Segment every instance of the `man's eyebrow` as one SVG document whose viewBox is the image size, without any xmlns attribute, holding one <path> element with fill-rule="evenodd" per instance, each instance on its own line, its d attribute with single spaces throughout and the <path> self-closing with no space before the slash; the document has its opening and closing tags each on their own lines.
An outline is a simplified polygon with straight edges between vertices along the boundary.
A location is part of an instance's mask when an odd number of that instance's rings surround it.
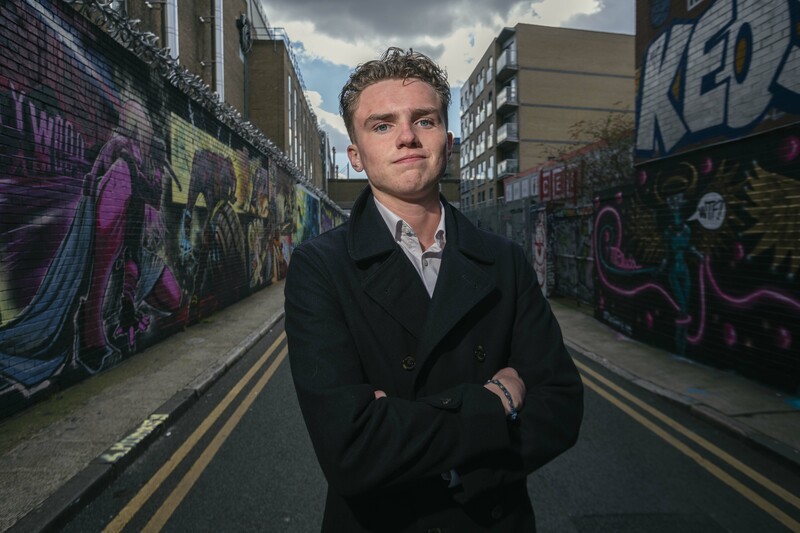
<svg viewBox="0 0 800 533">
<path fill-rule="evenodd" d="M 396 119 L 397 115 L 396 113 L 377 113 L 368 116 L 363 123 L 367 124 L 373 122 L 391 121 Z M 434 114 L 440 114 L 441 110 L 436 107 L 427 107 L 425 108 L 419 108 L 412 110 L 412 116 L 416 117 Z"/>
<path fill-rule="evenodd" d="M 384 113 L 382 114 L 373 114 L 368 116 L 364 121 L 365 124 L 372 122 L 376 122 L 389 121 L 393 120 L 397 115 L 394 113 Z"/>
<path fill-rule="evenodd" d="M 434 114 L 441 114 L 441 109 L 437 107 L 428 107 L 426 108 L 419 108 L 414 110 L 412 114 L 414 116 L 420 116 Z"/>
</svg>

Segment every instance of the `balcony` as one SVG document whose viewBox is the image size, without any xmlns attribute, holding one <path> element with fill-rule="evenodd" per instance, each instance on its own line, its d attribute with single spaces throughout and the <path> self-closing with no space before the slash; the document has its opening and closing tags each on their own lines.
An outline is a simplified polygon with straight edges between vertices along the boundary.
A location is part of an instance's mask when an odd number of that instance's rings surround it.
<svg viewBox="0 0 800 533">
<path fill-rule="evenodd" d="M 497 168 L 498 179 L 503 179 L 503 178 L 517 174 L 519 172 L 518 167 L 518 159 L 506 159 L 499 162 Z"/>
<path fill-rule="evenodd" d="M 516 87 L 508 86 L 502 89 L 498 92 L 496 101 L 498 113 L 505 112 L 518 106 L 518 103 Z"/>
<path fill-rule="evenodd" d="M 496 79 L 500 82 L 510 77 L 517 72 L 518 68 L 517 59 L 517 53 L 515 49 L 504 49 L 498 57 L 496 69 Z"/>
<path fill-rule="evenodd" d="M 499 147 L 507 143 L 519 143 L 518 130 L 518 125 L 515 123 L 505 123 L 497 131 L 497 140 L 496 138 L 497 146 Z"/>
</svg>

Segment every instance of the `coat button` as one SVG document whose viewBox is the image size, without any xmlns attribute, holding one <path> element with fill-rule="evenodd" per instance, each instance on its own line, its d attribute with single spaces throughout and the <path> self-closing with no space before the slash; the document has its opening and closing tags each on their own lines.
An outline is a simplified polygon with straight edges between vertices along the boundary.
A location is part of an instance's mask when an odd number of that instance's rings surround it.
<svg viewBox="0 0 800 533">
<path fill-rule="evenodd" d="M 491 518 L 495 520 L 499 520 L 503 515 L 503 509 L 501 505 L 497 505 L 492 508 L 491 513 Z"/>
<path fill-rule="evenodd" d="M 441 405 L 446 406 L 452 403 L 452 398 L 444 397 L 446 398 L 441 398 L 440 403 L 441 401 Z"/>
<path fill-rule="evenodd" d="M 483 346 L 482 345 L 478 345 L 475 349 L 474 351 L 474 355 L 476 359 L 480 362 L 484 362 L 484 361 L 486 357 L 486 352 Z"/>
<path fill-rule="evenodd" d="M 410 371 L 414 369 L 416 365 L 416 361 L 414 357 L 412 356 L 408 356 L 403 359 L 402 364 L 403 368 L 408 371 Z"/>
</svg>

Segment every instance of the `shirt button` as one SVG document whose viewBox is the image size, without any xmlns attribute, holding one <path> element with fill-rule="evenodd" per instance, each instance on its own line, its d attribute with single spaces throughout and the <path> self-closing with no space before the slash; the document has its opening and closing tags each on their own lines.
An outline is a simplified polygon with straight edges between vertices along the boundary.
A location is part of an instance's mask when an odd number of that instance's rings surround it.
<svg viewBox="0 0 800 533">
<path fill-rule="evenodd" d="M 425 259 L 424 258 L 422 262 L 423 266 L 427 267 L 428 265 L 428 261 L 429 260 Z"/>
<path fill-rule="evenodd" d="M 482 345 L 478 345 L 475 349 L 474 351 L 474 355 L 476 359 L 480 362 L 484 362 L 484 361 L 486 357 L 486 353 L 484 348 Z"/>
<path fill-rule="evenodd" d="M 402 364 L 403 368 L 408 371 L 410 371 L 414 369 L 416 365 L 416 361 L 414 357 L 412 356 L 408 356 L 403 359 Z"/>
</svg>

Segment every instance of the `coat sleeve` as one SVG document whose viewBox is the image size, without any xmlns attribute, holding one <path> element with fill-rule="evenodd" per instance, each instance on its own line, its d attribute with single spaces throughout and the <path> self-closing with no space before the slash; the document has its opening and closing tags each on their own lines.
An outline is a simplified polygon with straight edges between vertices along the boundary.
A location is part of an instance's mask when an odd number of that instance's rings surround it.
<svg viewBox="0 0 800 533">
<path fill-rule="evenodd" d="M 285 325 L 292 373 L 300 405 L 312 443 L 330 489 L 344 496 L 355 496 L 425 478 L 438 477 L 455 466 L 507 448 L 510 443 L 502 405 L 494 394 L 477 384 L 464 384 L 430 397 L 413 401 L 390 397 L 375 400 L 373 386 L 368 383 L 360 363 L 361 357 L 380 357 L 382 354 L 359 354 L 343 310 L 353 303 L 341 301 L 348 298 L 346 291 L 337 291 L 327 262 L 332 258 L 310 246 L 301 246 L 293 252 L 285 286 Z"/>
<path fill-rule="evenodd" d="M 464 491 L 459 497 L 465 501 L 486 490 L 523 478 L 573 446 L 577 440 L 583 413 L 583 386 L 578 372 L 564 344 L 560 328 L 548 302 L 542 294 L 535 272 L 519 246 L 512 246 L 516 276 L 516 313 L 513 327 L 508 366 L 516 369 L 526 386 L 525 401 L 517 422 L 509 424 L 510 443 L 508 448 L 497 453 L 491 453 L 464 467 L 460 473 Z"/>
</svg>

